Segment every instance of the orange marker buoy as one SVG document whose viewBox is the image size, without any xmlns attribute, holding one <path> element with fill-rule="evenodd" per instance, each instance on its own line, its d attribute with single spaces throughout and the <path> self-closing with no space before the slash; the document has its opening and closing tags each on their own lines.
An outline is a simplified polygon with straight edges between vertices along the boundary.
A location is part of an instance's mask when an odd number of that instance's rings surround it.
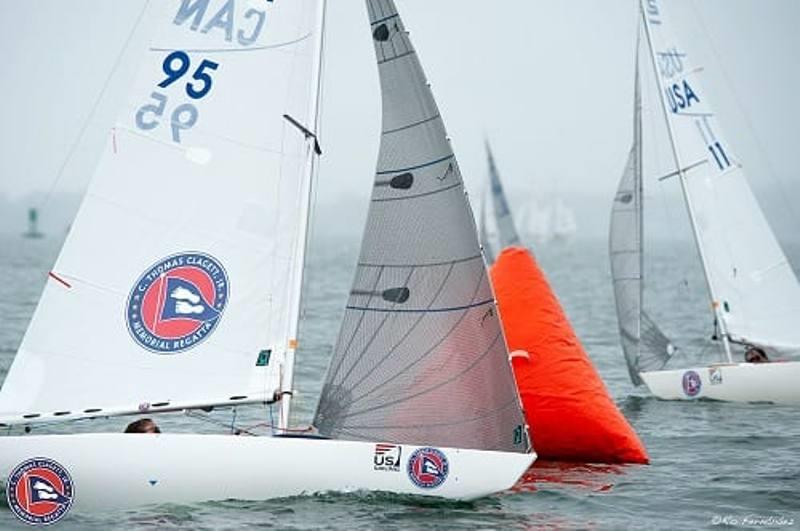
<svg viewBox="0 0 800 531">
<path fill-rule="evenodd" d="M 503 250 L 490 270 L 509 351 L 526 351 L 530 356 L 518 355 L 512 356 L 512 364 L 528 422 L 531 428 L 535 449 L 540 459 L 594 463 L 649 463 L 647 453 L 636 433 L 613 402 L 601 378 L 581 345 L 548 282 L 532 255 L 525 248 L 511 247 Z"/>
</svg>

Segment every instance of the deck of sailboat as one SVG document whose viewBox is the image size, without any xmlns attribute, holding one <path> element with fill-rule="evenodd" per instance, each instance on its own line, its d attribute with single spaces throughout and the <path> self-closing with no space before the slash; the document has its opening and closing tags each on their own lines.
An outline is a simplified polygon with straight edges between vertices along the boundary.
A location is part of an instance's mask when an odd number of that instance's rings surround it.
<svg viewBox="0 0 800 531">
<path fill-rule="evenodd" d="M 767 363 L 725 363 L 679 369 L 641 372 L 640 376 L 652 394 L 659 398 L 669 400 L 688 400 L 705 399 L 736 402 L 787 404 L 800 404 L 800 395 L 796 386 L 800 378 L 800 361 L 776 361 Z"/>
</svg>

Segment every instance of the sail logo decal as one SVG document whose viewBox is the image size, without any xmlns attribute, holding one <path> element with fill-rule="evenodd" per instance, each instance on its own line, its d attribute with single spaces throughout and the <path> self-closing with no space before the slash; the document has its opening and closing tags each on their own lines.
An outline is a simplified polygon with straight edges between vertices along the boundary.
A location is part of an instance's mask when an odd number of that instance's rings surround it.
<svg viewBox="0 0 800 531">
<path fill-rule="evenodd" d="M 685 372 L 682 379 L 682 384 L 684 392 L 688 397 L 696 397 L 700 393 L 702 386 L 702 382 L 700 376 L 697 372 L 691 370 Z"/>
<path fill-rule="evenodd" d="M 149 268 L 136 282 L 127 300 L 126 319 L 128 329 L 133 339 L 144 348 L 157 354 L 173 354 L 191 349 L 209 337 L 218 325 L 227 303 L 229 287 L 227 273 L 218 260 L 208 255 L 200 253 L 181 253 L 164 258 Z"/>
<path fill-rule="evenodd" d="M 375 447 L 373 459 L 373 468 L 377 471 L 384 471 L 399 472 L 400 468 L 402 453 L 402 446 L 398 445 L 377 443 Z"/>
<path fill-rule="evenodd" d="M 410 480 L 418 487 L 425 489 L 432 489 L 438 487 L 446 480 L 449 470 L 449 463 L 444 453 L 439 450 L 434 448 L 427 447 L 418 449 L 410 456 L 408 463 L 407 470 Z"/>
<path fill-rule="evenodd" d="M 43 458 L 34 458 L 25 461 L 16 467 L 11 473 L 7 481 L 6 492 L 9 507 L 16 517 L 27 524 L 41 526 L 52 524 L 62 519 L 67 513 L 72 505 L 74 497 L 74 488 L 71 477 L 65 468 L 54 460 Z"/>
</svg>

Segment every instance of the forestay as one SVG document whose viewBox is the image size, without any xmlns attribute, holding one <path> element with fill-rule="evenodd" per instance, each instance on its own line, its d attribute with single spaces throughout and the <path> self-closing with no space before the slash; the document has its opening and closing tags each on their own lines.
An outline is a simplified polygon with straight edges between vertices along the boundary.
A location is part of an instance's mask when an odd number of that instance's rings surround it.
<svg viewBox="0 0 800 531">
<path fill-rule="evenodd" d="M 634 118 L 634 139 L 612 208 L 610 228 L 609 251 L 617 314 L 621 340 L 631 380 L 636 386 L 643 383 L 639 375 L 641 371 L 661 369 L 669 359 L 673 350 L 671 343 L 643 310 L 644 269 L 643 264 L 643 179 L 641 99 L 637 44 L 637 56 L 635 73 Z"/>
<path fill-rule="evenodd" d="M 322 0 L 263 1 L 227 0 L 158 0 L 146 20 L 153 21 L 155 37 L 143 57 L 138 77 L 110 136 L 99 164 L 0 395 L 1 422 L 52 418 L 154 410 L 171 406 L 263 401 L 279 390 L 284 357 L 294 349 L 310 184 L 314 161 L 322 7 Z"/>
<path fill-rule="evenodd" d="M 523 415 L 474 222 L 459 170 L 442 121 L 418 59 L 392 0 L 367 0 L 367 5 L 382 87 L 383 129 L 375 181 L 356 276 L 314 421 L 320 433 L 336 438 L 374 440 L 488 450 L 526 452 L 529 448 Z"/>
<path fill-rule="evenodd" d="M 749 186 L 742 166 L 723 135 L 702 83 L 703 69 L 694 64 L 692 57 L 670 34 L 663 1 L 643 0 L 644 22 L 648 29 L 666 116 L 673 133 L 678 169 L 682 174 L 688 207 L 694 218 L 698 241 L 714 303 L 732 340 L 792 350 L 800 347 L 800 286 Z"/>
</svg>

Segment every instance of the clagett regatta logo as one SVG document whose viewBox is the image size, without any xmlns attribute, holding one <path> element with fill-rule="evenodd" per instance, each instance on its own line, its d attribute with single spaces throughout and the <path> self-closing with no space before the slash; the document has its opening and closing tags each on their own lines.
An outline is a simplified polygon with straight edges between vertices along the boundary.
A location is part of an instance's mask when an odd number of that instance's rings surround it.
<svg viewBox="0 0 800 531">
<path fill-rule="evenodd" d="M 6 493 L 9 507 L 16 517 L 27 524 L 41 526 L 53 524 L 63 518 L 72 506 L 74 495 L 74 489 L 71 477 L 65 468 L 54 460 L 46 458 L 34 458 L 25 461 L 16 467 L 9 476 L 6 487 Z"/>
<path fill-rule="evenodd" d="M 229 287 L 227 273 L 219 261 L 208 255 L 200 253 L 183 253 L 167 257 L 152 265 L 136 282 L 128 298 L 126 316 L 127 325 L 133 339 L 145 349 L 160 354 L 173 354 L 193 348 L 211 335 L 219 322 L 228 300 Z"/>
</svg>

